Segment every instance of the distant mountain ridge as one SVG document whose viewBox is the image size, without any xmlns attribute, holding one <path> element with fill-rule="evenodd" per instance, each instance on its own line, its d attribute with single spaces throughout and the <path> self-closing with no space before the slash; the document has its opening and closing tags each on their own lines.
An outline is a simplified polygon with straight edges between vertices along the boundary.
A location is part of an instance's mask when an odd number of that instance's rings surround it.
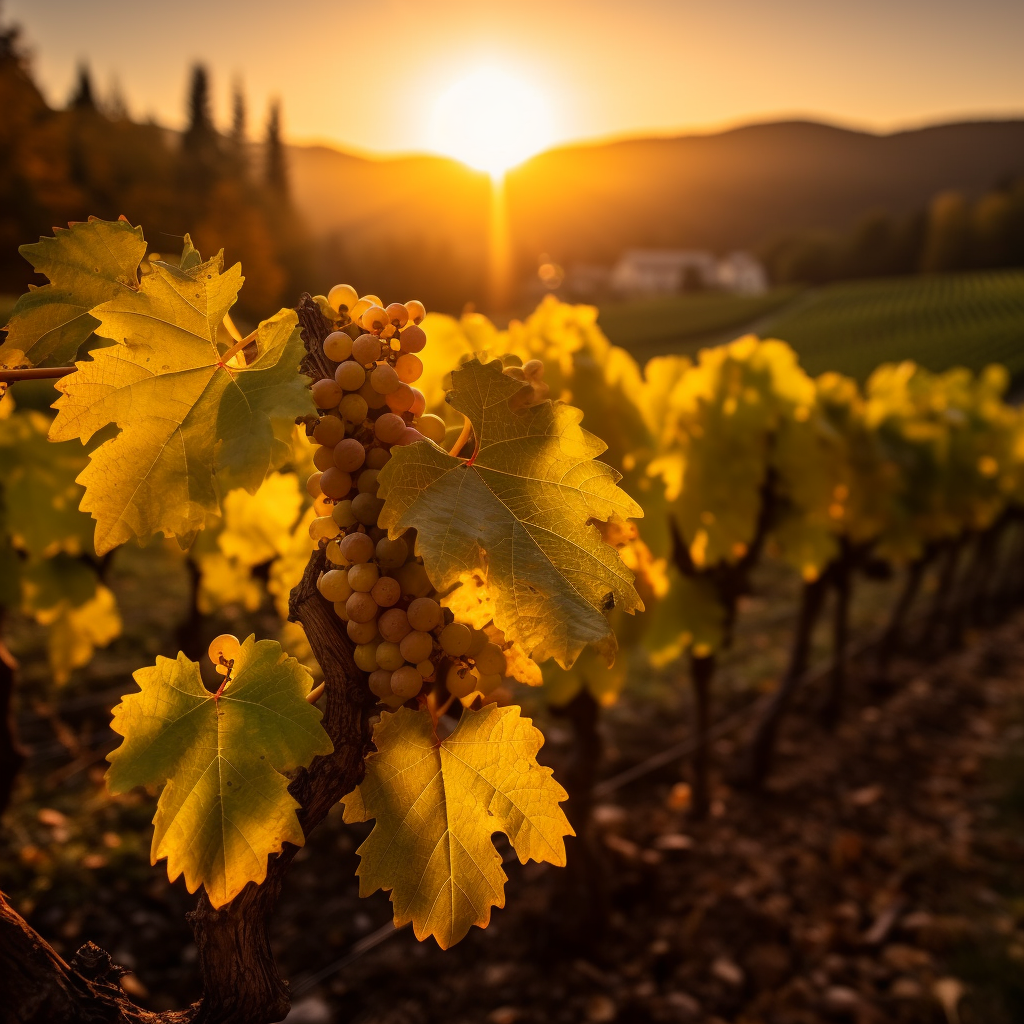
<svg viewBox="0 0 1024 1024">
<path fill-rule="evenodd" d="M 951 123 L 882 135 L 805 121 L 754 124 L 712 134 L 573 144 L 542 153 L 509 173 L 507 186 L 511 228 L 519 264 L 527 269 L 543 251 L 562 262 L 611 262 L 627 247 L 701 247 L 718 251 L 754 247 L 779 234 L 806 228 L 845 229 L 871 210 L 905 213 L 924 207 L 941 190 L 958 190 L 973 197 L 1006 178 L 1024 174 L 1024 119 Z M 294 147 L 290 150 L 294 198 L 318 237 L 340 236 L 351 246 L 366 238 L 429 236 L 458 262 L 479 260 L 486 240 L 488 180 L 453 160 L 427 155 L 374 160 L 322 147 Z"/>
</svg>

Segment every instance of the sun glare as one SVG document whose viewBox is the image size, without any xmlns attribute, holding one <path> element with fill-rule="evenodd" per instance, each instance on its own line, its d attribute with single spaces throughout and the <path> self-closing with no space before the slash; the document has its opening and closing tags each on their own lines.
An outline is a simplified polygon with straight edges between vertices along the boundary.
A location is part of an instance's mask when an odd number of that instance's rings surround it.
<svg viewBox="0 0 1024 1024">
<path fill-rule="evenodd" d="M 487 66 L 458 80 L 437 98 L 431 126 L 432 145 L 438 150 L 497 178 L 507 170 L 548 146 L 553 141 L 550 110 L 543 96 L 529 84 L 496 67 Z"/>
</svg>

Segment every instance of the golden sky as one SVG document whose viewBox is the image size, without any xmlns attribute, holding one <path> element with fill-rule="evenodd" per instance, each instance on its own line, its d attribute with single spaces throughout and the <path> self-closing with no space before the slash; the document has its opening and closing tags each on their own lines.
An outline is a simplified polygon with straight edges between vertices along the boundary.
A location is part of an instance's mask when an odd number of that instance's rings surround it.
<svg viewBox="0 0 1024 1024">
<path fill-rule="evenodd" d="M 38 78 L 52 103 L 64 102 L 78 61 L 88 59 L 102 95 L 116 77 L 134 117 L 152 116 L 171 126 L 182 124 L 188 65 L 199 59 L 210 65 L 218 122 L 227 125 L 231 77 L 240 76 L 250 99 L 251 122 L 258 131 L 268 96 L 283 98 L 286 134 L 292 141 L 321 141 L 361 150 L 392 152 L 438 148 L 437 99 L 483 68 L 526 83 L 543 102 L 551 140 L 703 130 L 757 120 L 803 117 L 883 130 L 955 118 L 1024 116 L 1023 0 L 861 0 L 842 4 L 824 0 L 723 0 L 695 3 L 684 0 L 474 0 L 182 0 L 165 4 L 119 0 L 6 0 L 7 17 L 23 26 Z"/>
</svg>

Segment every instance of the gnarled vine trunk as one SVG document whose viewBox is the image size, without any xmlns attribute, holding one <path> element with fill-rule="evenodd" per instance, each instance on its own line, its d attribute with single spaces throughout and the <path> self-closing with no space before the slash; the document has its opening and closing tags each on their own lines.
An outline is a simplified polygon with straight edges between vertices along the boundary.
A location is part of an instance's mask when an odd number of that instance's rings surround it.
<svg viewBox="0 0 1024 1024">
<path fill-rule="evenodd" d="M 270 857 L 266 881 L 260 887 L 250 883 L 228 906 L 214 910 L 203 892 L 189 918 L 194 931 L 203 986 L 203 998 L 187 1010 L 153 1013 L 134 1005 L 117 982 L 123 971 L 98 947 L 88 942 L 68 964 L 0 896 L 0 1021 L 23 1024 L 274 1024 L 287 1014 L 290 1003 L 287 985 L 279 973 L 270 947 L 269 916 L 278 901 L 285 875 L 298 848 L 286 843 L 282 854 Z M 317 591 L 316 581 L 326 562 L 322 551 L 315 551 L 290 599 L 290 619 L 301 624 L 325 678 L 323 724 L 335 748 L 330 755 L 314 758 L 308 769 L 300 769 L 288 789 L 301 805 L 297 815 L 307 838 L 337 802 L 360 783 L 371 738 L 368 720 L 375 701 L 353 659 L 353 644 L 331 606 Z M 308 354 L 302 370 L 315 378 L 323 375 L 320 346 L 330 327 L 308 294 L 301 300 L 298 311 Z"/>
</svg>

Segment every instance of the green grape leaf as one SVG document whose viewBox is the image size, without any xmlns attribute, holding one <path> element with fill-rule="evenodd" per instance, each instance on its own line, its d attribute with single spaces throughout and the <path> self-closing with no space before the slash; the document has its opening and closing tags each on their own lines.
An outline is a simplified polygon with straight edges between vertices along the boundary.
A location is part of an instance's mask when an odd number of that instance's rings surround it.
<svg viewBox="0 0 1024 1024">
<path fill-rule="evenodd" d="M 164 786 L 156 811 L 151 856 L 152 864 L 165 857 L 171 882 L 183 873 L 189 893 L 202 884 L 215 908 L 228 903 L 249 881 L 260 883 L 266 878 L 268 855 L 282 851 L 284 841 L 301 847 L 305 840 L 295 810 L 300 806 L 288 791 L 289 780 L 282 774 L 332 751 L 332 743 L 320 723 L 321 713 L 306 701 L 313 679 L 295 660 L 285 656 L 279 643 L 250 636 L 242 645 L 230 679 L 219 698 L 204 687 L 198 665 L 179 653 L 176 661 L 158 656 L 155 666 L 140 669 L 133 675 L 141 691 L 125 696 L 113 712 L 112 729 L 125 739 L 108 757 L 107 785 L 112 793 L 123 793 L 138 785 Z"/>
<path fill-rule="evenodd" d="M 81 345 L 97 327 L 97 320 L 90 314 L 94 307 L 138 289 L 138 270 L 146 251 L 142 230 L 123 219 L 113 222 L 90 218 L 87 222 L 73 223 L 68 229 L 56 228 L 53 237 L 41 237 L 38 243 L 20 246 L 19 252 L 32 264 L 35 271 L 46 276 L 50 283 L 21 295 L 11 314 L 6 342 L 0 347 L 0 364 L 8 366 L 63 365 L 73 359 Z"/>
<path fill-rule="evenodd" d="M 379 889 L 391 890 L 396 927 L 411 922 L 418 940 L 432 935 L 443 949 L 462 939 L 473 925 L 487 927 L 492 906 L 503 907 L 505 874 L 491 836 L 503 831 L 524 865 L 530 859 L 565 865 L 564 837 L 574 834 L 558 803 L 568 795 L 535 759 L 544 738 L 516 706 L 500 708 L 492 704 L 478 711 L 465 710 L 452 734 L 438 743 L 429 713 L 402 708 L 393 714 L 385 712 L 373 732 L 377 752 L 367 756 L 365 781 L 344 799 L 346 823 L 377 819 L 371 834 L 359 848 L 360 895 L 367 896 Z"/>
<path fill-rule="evenodd" d="M 259 354 L 249 366 L 225 366 L 217 346 L 217 328 L 235 300 L 242 280 L 238 264 L 224 273 L 222 255 L 198 265 L 187 245 L 182 268 L 156 262 L 137 292 L 129 292 L 92 310 L 100 323 L 96 332 L 117 342 L 97 352 L 57 385 L 62 394 L 50 435 L 52 441 L 79 438 L 84 442 L 111 423 L 121 431 L 92 452 L 89 465 L 77 479 L 87 488 L 81 507 L 96 519 L 95 548 L 101 554 L 134 537 L 143 544 L 159 531 L 177 538 L 184 548 L 204 525 L 207 514 L 219 510 L 218 495 L 238 485 L 253 493 L 263 481 L 283 443 L 274 436 L 273 419 L 305 415 L 315 411 L 304 378 L 297 371 L 303 352 L 295 311 L 285 310 L 259 325 L 256 341 Z"/>
<path fill-rule="evenodd" d="M 74 554 L 92 551 L 92 522 L 78 508 L 83 489 L 74 480 L 86 463 L 86 456 L 79 444 L 51 444 L 46 440 L 50 422 L 40 411 L 16 411 L 6 419 L 0 419 L 0 485 L 6 510 L 6 524 L 14 546 L 35 558 L 47 558 L 61 551 Z"/>
<path fill-rule="evenodd" d="M 508 402 L 525 386 L 501 372 L 501 363 L 472 360 L 453 372 L 449 403 L 472 422 L 478 446 L 474 460 L 455 458 L 427 441 L 397 448 L 378 478 L 385 505 L 378 522 L 396 537 L 409 528 L 417 528 L 417 550 L 435 587 L 443 591 L 457 584 L 462 573 L 480 570 L 495 601 L 495 626 L 539 662 L 551 657 L 567 668 L 588 643 L 596 646 L 611 660 L 616 643 L 604 613 L 617 606 L 629 611 L 643 608 L 629 572 L 613 549 L 604 544 L 592 520 L 643 516 L 642 509 L 616 485 L 620 474 L 595 458 L 604 451 L 604 443 L 580 427 L 581 411 L 558 401 L 516 411 Z"/>
<path fill-rule="evenodd" d="M 121 634 L 122 623 L 114 594 L 99 582 L 95 570 L 81 560 L 61 552 L 49 558 L 29 564 L 21 570 L 22 610 L 47 628 L 47 647 L 49 664 L 55 682 L 60 686 L 68 682 L 74 670 L 87 664 L 92 658 L 96 648 L 106 646 Z"/>
</svg>

